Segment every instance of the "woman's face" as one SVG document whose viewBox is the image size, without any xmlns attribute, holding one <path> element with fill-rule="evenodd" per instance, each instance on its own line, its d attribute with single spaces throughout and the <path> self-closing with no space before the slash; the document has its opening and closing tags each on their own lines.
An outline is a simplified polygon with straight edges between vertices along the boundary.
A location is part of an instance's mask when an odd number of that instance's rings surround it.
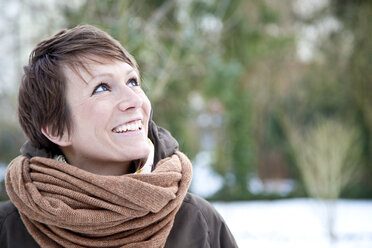
<svg viewBox="0 0 372 248">
<path fill-rule="evenodd" d="M 63 68 L 67 81 L 67 90 L 66 97 L 72 119 L 72 133 L 70 137 L 70 146 L 62 148 L 70 163 L 89 171 L 101 174 L 112 174 L 121 170 L 132 161 L 148 157 L 150 150 L 147 138 L 149 118 L 151 110 L 150 102 L 140 86 L 140 79 L 135 69 L 125 62 L 114 60 L 101 60 L 102 64 L 91 61 L 87 63 L 88 72 L 84 69 L 79 70 L 79 75 L 69 68 Z"/>
</svg>

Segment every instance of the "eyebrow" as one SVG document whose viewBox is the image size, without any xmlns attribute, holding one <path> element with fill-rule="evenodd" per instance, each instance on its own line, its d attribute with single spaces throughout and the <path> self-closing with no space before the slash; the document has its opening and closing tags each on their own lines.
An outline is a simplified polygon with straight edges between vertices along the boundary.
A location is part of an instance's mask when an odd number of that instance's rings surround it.
<svg viewBox="0 0 372 248">
<path fill-rule="evenodd" d="M 88 85 L 89 83 L 97 78 L 108 77 L 106 76 L 112 77 L 113 75 L 112 73 L 108 73 L 104 72 L 105 73 L 101 73 L 96 75 L 92 75 L 92 79 L 91 77 L 87 82 Z M 136 70 L 132 68 L 131 69 L 127 71 L 126 75 L 128 75 L 134 72 L 135 74 L 136 72 Z"/>
</svg>

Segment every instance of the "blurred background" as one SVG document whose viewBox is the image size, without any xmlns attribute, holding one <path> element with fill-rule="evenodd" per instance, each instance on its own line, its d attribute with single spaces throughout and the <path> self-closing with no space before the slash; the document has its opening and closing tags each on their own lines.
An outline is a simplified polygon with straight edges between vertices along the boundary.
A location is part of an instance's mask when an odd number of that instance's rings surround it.
<svg viewBox="0 0 372 248">
<path fill-rule="evenodd" d="M 298 209 L 309 204 L 308 199 L 315 199 L 325 207 L 325 231 L 330 241 L 340 236 L 335 220 L 339 213 L 335 209 L 339 198 L 352 202 L 369 204 L 367 210 L 372 210 L 372 102 L 372 38 L 370 25 L 372 21 L 372 1 L 366 0 L 192 0 L 116 1 L 72 0 L 68 1 L 18 0 L 0 0 L 0 181 L 4 180 L 6 165 L 18 155 L 25 138 L 17 122 L 16 98 L 23 67 L 36 43 L 63 28 L 70 28 L 80 24 L 91 24 L 103 29 L 120 41 L 138 61 L 145 91 L 151 100 L 156 122 L 170 131 L 180 143 L 180 148 L 193 161 L 194 175 L 191 191 L 215 202 L 223 214 L 226 206 L 237 207 L 226 202 L 240 202 L 242 215 L 253 205 L 244 205 L 259 201 L 266 206 L 275 203 L 302 199 Z M 239 245 L 244 248 L 250 241 L 249 227 L 234 226 L 230 228 L 239 236 Z M 372 226 L 350 237 L 372 244 Z M 1 200 L 7 199 L 3 181 L 0 189 Z"/>
</svg>

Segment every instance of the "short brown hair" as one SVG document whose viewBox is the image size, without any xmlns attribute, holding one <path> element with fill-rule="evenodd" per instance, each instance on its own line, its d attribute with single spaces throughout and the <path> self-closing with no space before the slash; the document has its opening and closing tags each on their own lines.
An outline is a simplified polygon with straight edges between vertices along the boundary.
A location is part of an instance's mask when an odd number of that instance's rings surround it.
<svg viewBox="0 0 372 248">
<path fill-rule="evenodd" d="M 67 131 L 70 135 L 72 126 L 69 108 L 66 102 L 66 80 L 61 67 L 66 66 L 71 67 L 76 72 L 78 67 L 82 67 L 86 69 L 83 62 L 90 59 L 97 62 L 97 58 L 102 58 L 113 59 L 123 61 L 129 64 L 138 72 L 138 68 L 135 59 L 122 47 L 120 43 L 105 32 L 93 26 L 87 25 L 82 25 L 71 29 L 66 29 L 62 30 L 50 38 L 44 40 L 37 44 L 36 48 L 31 52 L 28 65 L 24 67 L 24 73 L 19 90 L 18 99 L 18 116 L 19 122 L 26 136 L 35 147 L 47 149 L 53 153 L 59 152 L 59 147 L 44 136 L 41 131 L 41 127 L 48 127 L 50 132 L 54 135 L 61 137 L 64 131 Z"/>
</svg>

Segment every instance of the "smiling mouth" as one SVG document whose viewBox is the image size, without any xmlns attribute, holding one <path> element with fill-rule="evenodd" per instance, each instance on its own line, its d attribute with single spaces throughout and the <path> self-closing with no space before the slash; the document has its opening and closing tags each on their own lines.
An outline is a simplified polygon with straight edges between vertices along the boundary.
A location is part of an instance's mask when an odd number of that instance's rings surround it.
<svg viewBox="0 0 372 248">
<path fill-rule="evenodd" d="M 131 121 L 133 122 L 126 123 L 113 129 L 112 128 L 112 132 L 117 133 L 124 133 L 128 132 L 139 131 L 143 129 L 142 121 L 141 120 L 137 120 L 135 121 Z"/>
</svg>

